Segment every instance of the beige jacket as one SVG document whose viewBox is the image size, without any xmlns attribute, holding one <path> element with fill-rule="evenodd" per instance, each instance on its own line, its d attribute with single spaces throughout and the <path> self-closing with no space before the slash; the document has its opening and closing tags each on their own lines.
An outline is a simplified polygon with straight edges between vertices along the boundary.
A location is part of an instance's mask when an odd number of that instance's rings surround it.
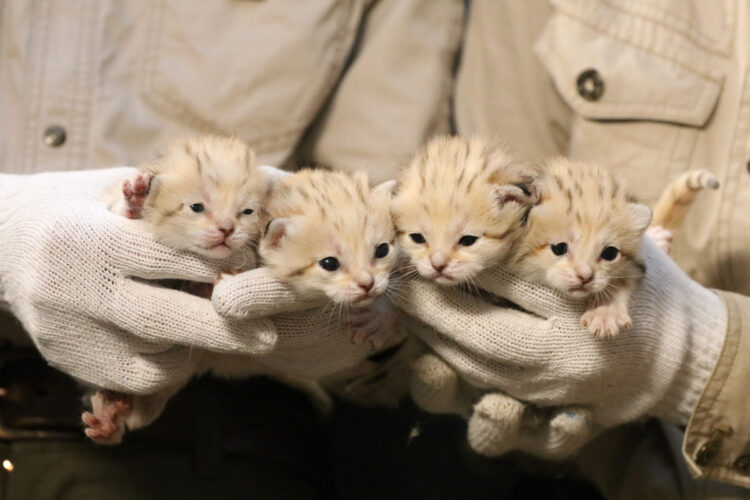
<svg viewBox="0 0 750 500">
<path fill-rule="evenodd" d="M 262 162 L 283 165 L 295 152 L 304 159 L 351 169 L 367 169 L 377 180 L 393 176 L 399 163 L 433 133 L 448 130 L 451 75 L 460 41 L 464 8 L 461 0 L 426 2 L 391 0 L 308 0 L 293 3 L 267 0 L 103 0 L 0 1 L 0 172 L 29 172 L 133 165 L 148 159 L 165 140 L 201 130 L 236 135 L 257 147 Z M 62 127 L 66 140 L 58 145 L 60 134 L 52 126 Z"/>
<path fill-rule="evenodd" d="M 555 0 L 551 1 L 475 0 L 470 15 L 456 91 L 456 119 L 459 134 L 501 133 L 528 153 L 564 154 L 576 159 L 603 162 L 625 176 L 634 192 L 651 205 L 668 182 L 688 169 L 707 168 L 714 172 L 722 184 L 720 193 L 702 193 L 691 211 L 684 228 L 675 240 L 675 258 L 692 276 L 707 286 L 750 295 L 750 70 L 750 3 L 746 0 Z M 693 474 L 750 486 L 750 297 L 723 293 L 729 308 L 730 328 L 720 361 L 692 417 L 684 443 L 684 453 Z"/>
<path fill-rule="evenodd" d="M 151 0 L 0 1 L 0 172 L 28 172 L 101 167 L 139 163 L 168 138 L 196 131 L 212 131 L 236 135 L 254 144 L 264 162 L 291 165 L 306 160 L 370 172 L 376 180 L 393 176 L 400 162 L 430 135 L 447 130 L 450 116 L 451 76 L 462 28 L 462 0 L 307 0 L 293 4 L 268 0 Z M 749 23 L 741 0 L 557 0 L 552 8 L 545 0 L 474 0 L 455 90 L 455 119 L 460 134 L 500 133 L 528 152 L 563 153 L 578 159 L 602 160 L 629 177 L 634 191 L 651 203 L 667 181 L 688 168 L 711 168 L 723 182 L 721 194 L 701 195 L 675 245 L 678 261 L 702 282 L 721 289 L 750 294 L 750 176 L 746 162 L 750 157 L 750 80 L 747 73 Z M 726 294 L 731 316 L 730 333 L 719 366 L 696 410 L 685 441 L 685 454 L 695 473 L 750 486 L 750 408 L 745 397 L 750 360 L 750 298 Z M 597 70 L 582 79 L 583 97 L 576 80 L 588 69 Z"/>
</svg>

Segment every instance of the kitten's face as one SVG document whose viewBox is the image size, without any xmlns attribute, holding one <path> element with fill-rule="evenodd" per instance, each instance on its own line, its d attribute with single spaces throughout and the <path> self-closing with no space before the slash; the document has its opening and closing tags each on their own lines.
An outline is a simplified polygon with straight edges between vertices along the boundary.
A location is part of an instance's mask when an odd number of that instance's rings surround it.
<svg viewBox="0 0 750 500">
<path fill-rule="evenodd" d="M 259 210 L 267 189 L 266 180 L 256 167 L 253 154 L 245 145 L 232 139 L 212 138 L 205 142 L 194 142 L 185 148 L 173 148 L 161 161 L 165 167 L 153 179 L 151 189 L 155 190 L 152 206 L 148 211 L 144 209 L 144 217 L 152 222 L 157 233 L 167 244 L 214 258 L 224 258 L 245 245 L 257 240 L 260 234 Z"/>
<path fill-rule="evenodd" d="M 364 175 L 351 176 L 340 172 L 303 171 L 283 181 L 273 193 L 268 209 L 268 227 L 261 241 L 260 251 L 265 263 L 280 279 L 284 279 L 298 290 L 323 293 L 334 303 L 364 306 L 387 289 L 390 273 L 396 263 L 395 233 L 390 214 L 390 182 L 371 189 Z"/>
<path fill-rule="evenodd" d="M 593 294 L 602 293 L 618 278 L 635 277 L 632 263 L 638 252 L 641 238 L 651 219 L 651 212 L 646 206 L 629 201 L 623 193 L 613 193 L 613 183 L 600 171 L 595 175 L 574 178 L 562 177 L 561 189 L 556 183 L 542 195 L 542 202 L 530 211 L 528 222 L 528 228 L 525 238 L 525 254 L 520 258 L 521 273 L 556 288 L 573 297 L 586 297 Z"/>
<path fill-rule="evenodd" d="M 529 204 L 533 202 L 527 191 L 509 183 L 514 176 L 512 158 L 501 150 L 488 150 L 484 143 L 456 138 L 442 138 L 430 142 L 421 154 L 417 155 L 403 175 L 393 205 L 393 214 L 398 233 L 399 244 L 421 276 L 445 285 L 454 285 L 469 280 L 480 271 L 497 263 L 507 255 L 522 227 L 522 221 Z"/>
</svg>

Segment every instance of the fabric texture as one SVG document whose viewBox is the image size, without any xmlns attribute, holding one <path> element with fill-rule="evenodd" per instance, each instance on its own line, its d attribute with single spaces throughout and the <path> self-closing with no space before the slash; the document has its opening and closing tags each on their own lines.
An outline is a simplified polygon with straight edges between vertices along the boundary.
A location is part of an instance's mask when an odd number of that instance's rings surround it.
<svg viewBox="0 0 750 500">
<path fill-rule="evenodd" d="M 165 247 L 148 232 L 141 221 L 125 219 L 108 211 L 100 199 L 105 189 L 133 174 L 130 168 L 18 176 L 0 175 L 0 196 L 12 206 L 0 216 L 0 293 L 50 364 L 91 385 L 136 394 L 147 394 L 182 383 L 195 373 L 204 352 L 236 356 L 252 366 L 250 355 L 264 368 L 256 372 L 287 372 L 291 375 L 317 378 L 355 365 L 370 354 L 369 347 L 353 345 L 336 321 L 319 310 L 302 311 L 273 317 L 239 319 L 220 316 L 208 300 L 155 285 L 145 280 L 177 278 L 212 283 L 223 269 L 254 265 L 253 253 L 242 253 L 224 261 L 213 261 Z M 245 289 L 248 301 L 254 292 L 276 307 L 277 313 L 285 305 L 283 288 L 263 274 L 252 291 Z"/>
<path fill-rule="evenodd" d="M 579 405 L 590 411 L 591 424 L 596 428 L 605 428 L 651 416 L 660 417 L 678 425 L 685 425 L 719 357 L 727 326 L 727 308 L 719 295 L 691 280 L 650 240 L 645 239 L 642 248 L 647 270 L 643 282 L 631 300 L 630 309 L 634 325 L 613 339 L 597 339 L 580 324 L 585 302 L 566 299 L 556 291 L 521 280 L 499 267 L 483 273 L 476 281 L 481 288 L 511 301 L 531 313 L 499 307 L 490 301 L 470 295 L 460 289 L 448 289 L 422 281 L 406 282 L 399 296 L 399 307 L 427 324 L 413 326 L 413 331 L 456 371 L 475 391 L 490 392 L 499 388 L 508 395 L 541 407 Z M 479 408 L 486 410 L 504 402 L 480 401 Z M 449 384 L 459 403 L 466 405 L 466 400 Z M 508 412 L 518 413 L 510 404 Z"/>
</svg>

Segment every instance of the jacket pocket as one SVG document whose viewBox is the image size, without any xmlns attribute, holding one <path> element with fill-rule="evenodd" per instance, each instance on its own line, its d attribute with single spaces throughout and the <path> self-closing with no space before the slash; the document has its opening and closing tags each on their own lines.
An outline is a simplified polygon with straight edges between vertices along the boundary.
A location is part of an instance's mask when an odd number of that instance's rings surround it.
<svg viewBox="0 0 750 500">
<path fill-rule="evenodd" d="M 609 7 L 607 2 L 555 0 L 557 8 L 534 47 L 557 90 L 574 113 L 570 133 L 569 156 L 576 159 L 603 163 L 618 170 L 638 196 L 648 203 L 653 203 L 667 183 L 688 167 L 700 127 L 708 122 L 720 96 L 724 77 L 720 57 L 702 48 L 684 34 L 639 15 Z M 608 7 L 608 12 L 596 11 Z"/>
<path fill-rule="evenodd" d="M 262 152 L 283 150 L 292 147 L 312 120 L 336 82 L 351 49 L 362 8 L 357 1 L 315 0 L 296 3 L 294 9 L 282 1 L 266 0 L 246 1 L 160 0 L 153 10 L 151 36 L 146 55 L 144 90 L 146 100 L 162 114 L 194 129 L 235 135 L 249 142 Z"/>
</svg>

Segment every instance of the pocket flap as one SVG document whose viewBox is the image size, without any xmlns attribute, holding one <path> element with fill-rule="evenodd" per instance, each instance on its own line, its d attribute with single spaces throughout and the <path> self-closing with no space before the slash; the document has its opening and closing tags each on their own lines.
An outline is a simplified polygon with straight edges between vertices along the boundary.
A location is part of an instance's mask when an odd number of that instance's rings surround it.
<svg viewBox="0 0 750 500">
<path fill-rule="evenodd" d="M 550 20 L 533 48 L 549 72 L 559 93 L 574 110 L 585 118 L 601 120 L 645 120 L 671 122 L 699 127 L 706 123 L 716 105 L 722 87 L 723 77 L 719 72 L 700 72 L 667 56 L 626 42 L 565 14 L 557 13 Z M 685 51 L 700 50 L 685 42 Z M 706 54 L 700 53 L 703 62 Z"/>
</svg>

